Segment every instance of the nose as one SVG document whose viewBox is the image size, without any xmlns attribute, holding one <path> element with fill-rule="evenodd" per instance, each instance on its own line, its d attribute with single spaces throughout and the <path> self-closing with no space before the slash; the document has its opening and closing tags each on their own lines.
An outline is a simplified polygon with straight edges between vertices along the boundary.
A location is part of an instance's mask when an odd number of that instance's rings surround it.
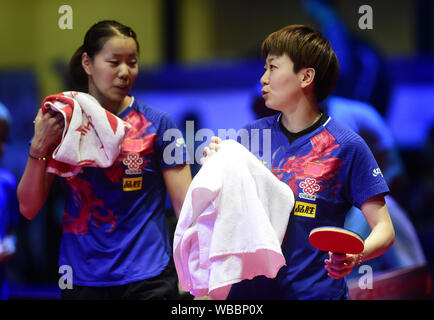
<svg viewBox="0 0 434 320">
<path fill-rule="evenodd" d="M 125 79 L 128 77 L 129 72 L 129 68 L 127 64 L 123 63 L 121 64 L 120 64 L 119 68 L 118 75 L 120 78 Z"/>
<path fill-rule="evenodd" d="M 260 80 L 260 82 L 263 86 L 269 83 L 269 81 L 268 70 L 266 70 L 262 76 Z"/>
</svg>

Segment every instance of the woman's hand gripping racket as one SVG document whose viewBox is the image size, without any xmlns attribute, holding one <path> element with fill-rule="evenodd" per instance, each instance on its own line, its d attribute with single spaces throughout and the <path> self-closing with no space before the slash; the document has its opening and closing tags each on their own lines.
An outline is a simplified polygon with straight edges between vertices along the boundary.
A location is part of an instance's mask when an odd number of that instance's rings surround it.
<svg viewBox="0 0 434 320">
<path fill-rule="evenodd" d="M 364 242 L 362 238 L 355 233 L 345 229 L 337 227 L 321 227 L 313 229 L 310 233 L 309 238 L 311 245 L 319 250 L 329 252 L 329 259 L 324 260 L 325 266 L 329 276 L 335 279 L 341 278 L 349 274 L 355 266 L 361 262 L 361 255 L 364 249 Z"/>
</svg>

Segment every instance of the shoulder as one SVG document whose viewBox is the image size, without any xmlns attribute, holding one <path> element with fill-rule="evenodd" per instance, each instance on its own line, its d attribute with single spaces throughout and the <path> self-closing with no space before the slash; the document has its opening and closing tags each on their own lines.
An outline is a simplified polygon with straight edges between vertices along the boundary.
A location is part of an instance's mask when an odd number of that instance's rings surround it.
<svg viewBox="0 0 434 320">
<path fill-rule="evenodd" d="M 361 136 L 345 125 L 337 121 L 331 117 L 325 125 L 325 127 L 335 139 L 338 144 L 343 148 L 367 148 L 366 142 L 362 138 Z"/>
<path fill-rule="evenodd" d="M 134 110 L 142 114 L 147 118 L 151 119 L 159 119 L 170 118 L 169 114 L 164 111 L 160 110 L 145 103 L 141 101 L 134 97 L 134 101 L 132 107 Z"/>
<path fill-rule="evenodd" d="M 156 127 L 167 127 L 174 128 L 177 126 L 173 120 L 170 115 L 166 112 L 151 106 L 135 98 L 132 107 L 135 111 L 141 114 Z"/>
</svg>

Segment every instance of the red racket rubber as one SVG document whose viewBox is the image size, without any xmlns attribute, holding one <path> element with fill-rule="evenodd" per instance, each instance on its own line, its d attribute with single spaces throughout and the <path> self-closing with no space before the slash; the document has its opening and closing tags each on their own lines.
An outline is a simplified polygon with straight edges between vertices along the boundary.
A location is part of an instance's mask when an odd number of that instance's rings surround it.
<svg viewBox="0 0 434 320">
<path fill-rule="evenodd" d="M 319 250 L 324 251 L 329 251 L 334 253 L 351 254 L 358 254 L 362 252 L 364 248 L 364 242 L 362 238 L 357 234 L 351 231 L 342 228 L 336 227 L 320 227 L 311 230 L 309 237 L 309 241 L 313 247 Z"/>
</svg>

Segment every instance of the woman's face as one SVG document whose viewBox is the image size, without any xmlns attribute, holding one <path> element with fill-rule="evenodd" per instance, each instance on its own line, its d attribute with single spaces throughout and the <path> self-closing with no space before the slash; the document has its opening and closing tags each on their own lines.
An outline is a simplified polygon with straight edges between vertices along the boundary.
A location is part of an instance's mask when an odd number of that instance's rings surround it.
<svg viewBox="0 0 434 320">
<path fill-rule="evenodd" d="M 260 80 L 263 87 L 261 91 L 267 107 L 275 110 L 282 111 L 296 102 L 302 93 L 299 76 L 293 72 L 293 63 L 289 57 L 285 54 L 279 56 L 271 54 L 269 54 L 266 59 L 266 63 L 264 69 L 264 73 Z"/>
<path fill-rule="evenodd" d="M 115 36 L 106 41 L 102 49 L 91 59 L 85 54 L 82 61 L 85 70 L 89 77 L 89 93 L 99 100 L 101 104 L 108 103 L 121 103 L 128 94 L 132 87 L 138 75 L 137 47 L 134 38 L 119 36 Z"/>
</svg>

